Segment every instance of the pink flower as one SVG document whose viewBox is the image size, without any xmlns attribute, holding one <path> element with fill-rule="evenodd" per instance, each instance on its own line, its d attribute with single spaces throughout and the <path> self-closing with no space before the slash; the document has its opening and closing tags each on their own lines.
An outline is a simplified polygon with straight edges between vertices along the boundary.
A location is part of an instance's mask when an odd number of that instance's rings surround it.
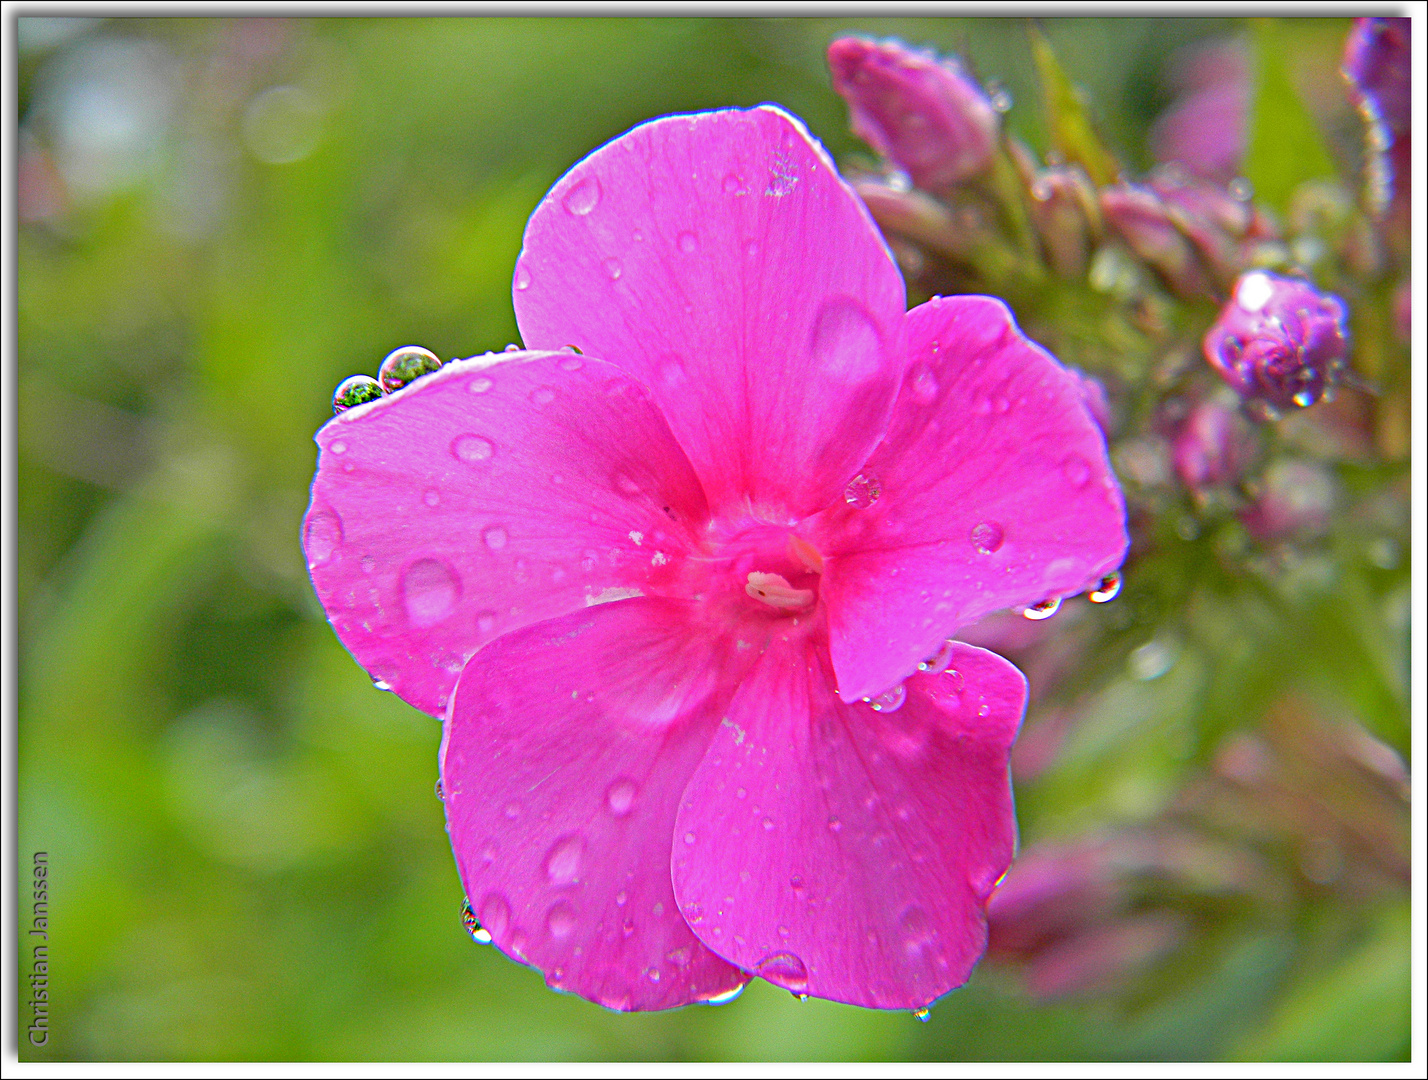
<svg viewBox="0 0 1428 1080">
<path fill-rule="evenodd" d="M 339 637 L 371 675 L 418 708 L 445 717 L 440 772 L 452 845 L 474 913 L 500 950 L 541 970 L 549 984 L 615 1009 L 657 1009 L 730 996 L 755 974 L 793 991 L 878 1008 L 920 1008 L 964 981 L 985 946 L 985 901 L 1010 860 L 1015 836 L 1007 758 L 1025 704 L 1024 678 L 1000 656 L 945 640 L 954 629 L 991 611 L 1083 589 L 1119 563 L 1126 544 L 1123 501 L 1075 378 L 1019 333 L 1001 302 L 981 297 L 940 298 L 906 313 L 903 283 L 867 212 L 796 118 L 767 106 L 653 120 L 594 152 L 562 178 L 532 216 L 515 272 L 515 312 L 528 349 L 453 362 L 376 401 L 348 408 L 325 426 L 304 543 L 315 586 Z"/>
<path fill-rule="evenodd" d="M 1196 48 L 1176 62 L 1172 82 L 1181 95 L 1156 122 L 1151 134 L 1152 151 L 1158 160 L 1178 162 L 1193 174 L 1226 183 L 1237 175 L 1246 149 L 1251 76 L 1248 53 L 1242 41 L 1220 40 Z"/>
</svg>

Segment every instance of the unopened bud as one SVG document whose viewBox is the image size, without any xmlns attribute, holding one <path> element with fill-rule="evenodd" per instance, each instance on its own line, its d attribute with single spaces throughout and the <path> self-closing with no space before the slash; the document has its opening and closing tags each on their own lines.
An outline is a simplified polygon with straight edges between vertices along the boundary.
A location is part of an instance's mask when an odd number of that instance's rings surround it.
<svg viewBox="0 0 1428 1080">
<path fill-rule="evenodd" d="M 1335 297 L 1318 292 L 1306 281 L 1255 271 L 1243 275 L 1235 285 L 1234 294 L 1206 335 L 1203 344 L 1205 357 L 1227 383 L 1247 400 L 1259 403 L 1270 411 L 1310 406 L 1318 401 L 1343 377 L 1348 351 L 1344 304 Z"/>
<path fill-rule="evenodd" d="M 1406 18 L 1359 18 L 1346 41 L 1342 72 L 1349 85 L 1349 96 L 1365 120 L 1367 127 L 1369 200 L 1376 213 L 1381 214 L 1391 209 L 1406 216 L 1411 156 L 1411 69 L 1410 20 Z"/>
<path fill-rule="evenodd" d="M 1059 275 L 1079 278 L 1085 271 L 1092 241 L 1100 234 L 1101 216 L 1095 190 L 1085 172 L 1077 165 L 1050 168 L 1040 171 L 1030 185 L 1032 217 L 1051 264 Z"/>
<path fill-rule="evenodd" d="M 850 104 L 852 130 L 911 177 L 918 188 L 938 192 L 984 171 L 991 163 L 1000 129 L 1000 114 L 981 87 L 965 73 L 958 61 L 911 49 L 896 40 L 877 41 L 853 37 L 835 40 L 827 52 L 835 90 Z"/>
<path fill-rule="evenodd" d="M 1211 487 L 1237 480 L 1253 456 L 1256 446 L 1254 434 L 1238 410 L 1219 401 L 1203 401 L 1192 408 L 1182 424 L 1173 444 L 1173 462 L 1177 475 L 1190 490 L 1199 493 Z"/>
<path fill-rule="evenodd" d="M 1100 194 L 1101 209 L 1108 228 L 1117 233 L 1137 256 L 1160 273 L 1177 293 L 1188 296 L 1200 295 L 1209 291 L 1209 284 L 1199 257 L 1191 243 L 1178 227 L 1169 207 L 1149 188 L 1128 184 L 1103 189 Z"/>
</svg>

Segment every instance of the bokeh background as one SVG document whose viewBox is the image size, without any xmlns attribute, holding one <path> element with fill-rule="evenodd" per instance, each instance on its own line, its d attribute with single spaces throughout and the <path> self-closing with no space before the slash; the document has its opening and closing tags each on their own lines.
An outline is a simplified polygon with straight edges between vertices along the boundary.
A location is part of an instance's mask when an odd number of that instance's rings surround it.
<svg viewBox="0 0 1428 1080">
<path fill-rule="evenodd" d="M 937 1004 L 928 1022 L 791 997 L 758 981 L 734 1004 L 624 1017 L 545 988 L 539 975 L 470 940 L 435 783 L 439 724 L 374 688 L 324 623 L 299 550 L 299 526 L 333 386 L 405 343 L 460 357 L 516 342 L 509 284 L 526 217 L 553 181 L 585 152 L 660 113 L 777 101 L 799 115 L 841 160 L 864 155 L 825 71 L 827 43 L 846 31 L 888 35 L 962 55 L 1009 99 L 1008 127 L 1038 150 L 1046 145 L 1026 24 L 1017 20 L 730 19 L 180 20 L 21 18 L 18 23 L 18 369 L 19 862 L 23 885 L 32 851 L 49 853 L 52 1039 L 26 1059 L 900 1058 L 967 1059 L 1405 1058 L 1408 1053 L 1408 584 L 1406 465 L 1336 472 L 1335 483 L 1375 495 L 1371 513 L 1294 564 L 1294 587 L 1233 604 L 1194 604 L 1189 587 L 1142 590 L 1185 602 L 1137 604 L 1135 576 L 1117 603 L 1120 651 L 1077 652 L 1077 628 L 1095 615 L 1075 606 L 1047 624 L 1071 644 L 1020 655 L 1036 692 L 1079 664 L 1105 676 L 1070 720 L 1063 698 L 1034 702 L 1017 766 L 1022 841 L 1066 896 L 1053 927 L 1014 927 L 968 985 Z M 1069 20 L 1041 24 L 1123 161 L 1148 167 L 1150 124 L 1172 99 L 1174 65 L 1199 43 L 1246 36 L 1236 21 Z M 1337 73 L 1346 20 L 1281 23 L 1294 82 L 1352 171 L 1357 136 Z M 1036 952 L 1080 917 L 1094 932 L 1038 968 Z M 1185 558 L 1144 574 L 1193 574 Z M 22 1030 L 29 951 L 21 939 Z"/>
</svg>

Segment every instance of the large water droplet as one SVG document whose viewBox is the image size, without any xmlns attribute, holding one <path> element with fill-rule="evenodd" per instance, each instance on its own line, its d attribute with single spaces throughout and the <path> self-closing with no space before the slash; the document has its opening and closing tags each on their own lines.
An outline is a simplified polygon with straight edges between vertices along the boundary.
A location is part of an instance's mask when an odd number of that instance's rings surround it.
<svg viewBox="0 0 1428 1080">
<path fill-rule="evenodd" d="M 879 696 L 862 699 L 876 712 L 885 713 L 893 712 L 902 707 L 906 699 L 906 687 L 900 683 Z"/>
<path fill-rule="evenodd" d="M 634 781 L 627 778 L 619 778 L 612 783 L 606 792 L 606 800 L 610 813 L 618 817 L 623 817 L 631 811 L 637 794 L 637 786 Z"/>
<path fill-rule="evenodd" d="M 987 521 L 974 526 L 970 534 L 972 544 L 979 553 L 986 554 L 991 554 L 999 550 L 1004 541 L 1004 532 L 1002 526 L 994 521 Z"/>
<path fill-rule="evenodd" d="M 744 987 L 744 983 L 731 989 L 705 999 L 705 1003 L 711 1006 L 717 1006 L 726 1004 L 735 1000 L 743 993 Z"/>
<path fill-rule="evenodd" d="M 946 670 L 951 661 L 954 649 L 954 642 L 946 639 L 936 653 L 932 656 L 918 664 L 918 671 L 930 674 L 937 674 Z"/>
<path fill-rule="evenodd" d="M 578 880 L 584 847 L 584 838 L 575 834 L 570 834 L 558 839 L 548 853 L 546 861 L 546 871 L 552 883 L 558 885 L 570 884 Z"/>
<path fill-rule="evenodd" d="M 365 375 L 355 375 L 348 378 L 338 385 L 333 396 L 333 412 L 339 413 L 349 408 L 381 397 L 383 393 L 381 386 L 375 379 Z"/>
<path fill-rule="evenodd" d="M 679 234 L 677 238 L 677 244 L 680 250 L 687 254 L 693 254 L 699 249 L 699 241 L 693 232 L 685 231 Z"/>
<path fill-rule="evenodd" d="M 454 456 L 465 463 L 474 463 L 488 460 L 494 452 L 494 447 L 491 441 L 482 437 L 472 434 L 464 434 L 456 436 L 451 445 L 451 450 Z"/>
<path fill-rule="evenodd" d="M 1026 618 L 1036 621 L 1045 620 L 1056 614 L 1061 605 L 1061 597 L 1052 597 L 1024 609 L 1023 614 Z"/>
<path fill-rule="evenodd" d="M 436 355 L 425 349 L 417 346 L 404 346 L 392 351 L 382 361 L 377 378 L 385 392 L 390 392 L 400 389 L 420 377 L 440 369 L 442 362 Z"/>
<path fill-rule="evenodd" d="M 501 893 L 491 892 L 484 897 L 477 910 L 481 926 L 485 928 L 493 938 L 503 936 L 509 924 L 510 914 L 510 905 Z"/>
<path fill-rule="evenodd" d="M 575 183 L 563 196 L 562 203 L 568 212 L 576 216 L 585 216 L 593 211 L 601 198 L 602 191 L 598 179 L 592 175 L 588 175 Z"/>
<path fill-rule="evenodd" d="M 478 944 L 491 944 L 492 936 L 481 924 L 476 915 L 468 898 L 463 898 L 462 916 L 463 924 L 468 933 Z"/>
<path fill-rule="evenodd" d="M 416 627 L 428 627 L 440 622 L 450 615 L 460 597 L 460 582 L 453 570 L 438 559 L 427 558 L 416 561 L 407 568 L 403 577 L 403 600 L 409 620 Z"/>
<path fill-rule="evenodd" d="M 872 318 L 858 302 L 850 298 L 841 297 L 827 303 L 820 312 L 811 331 L 810 346 L 813 359 L 822 372 L 837 381 L 847 384 L 861 383 L 875 377 L 881 369 L 882 351 L 881 336 Z"/>
<path fill-rule="evenodd" d="M 500 550 L 506 546 L 508 539 L 508 534 L 502 526 L 491 526 L 483 531 L 483 541 L 490 550 Z"/>
<path fill-rule="evenodd" d="M 860 473 L 851 480 L 845 488 L 843 494 L 846 503 L 860 509 L 866 509 L 875 503 L 882 494 L 881 484 L 877 477 Z"/>
<path fill-rule="evenodd" d="M 1119 595 L 1122 585 L 1122 578 L 1120 572 L 1114 571 L 1102 578 L 1097 588 L 1088 594 L 1090 601 L 1096 603 L 1104 603 L 1114 599 Z"/>
<path fill-rule="evenodd" d="M 532 280 L 529 270 L 523 262 L 518 262 L 515 272 L 514 281 L 514 288 L 518 291 L 524 291 L 529 288 Z"/>
<path fill-rule="evenodd" d="M 913 1016 L 918 1020 L 926 1024 L 930 1019 L 930 1008 L 924 1007 L 913 1011 Z"/>
<path fill-rule="evenodd" d="M 568 903 L 561 901 L 551 907 L 547 915 L 547 927 L 552 937 L 559 939 L 568 937 L 574 929 L 576 924 L 576 916 L 573 908 Z"/>
<path fill-rule="evenodd" d="M 340 518 L 335 511 L 328 509 L 321 509 L 310 514 L 304 527 L 304 548 L 311 568 L 326 564 L 343 542 L 343 526 Z"/>
<path fill-rule="evenodd" d="M 797 995 L 806 994 L 808 985 L 808 974 L 804 962 L 793 952 L 779 952 L 767 957 L 756 964 L 755 969 L 758 975 L 766 980 L 782 987 Z"/>
</svg>

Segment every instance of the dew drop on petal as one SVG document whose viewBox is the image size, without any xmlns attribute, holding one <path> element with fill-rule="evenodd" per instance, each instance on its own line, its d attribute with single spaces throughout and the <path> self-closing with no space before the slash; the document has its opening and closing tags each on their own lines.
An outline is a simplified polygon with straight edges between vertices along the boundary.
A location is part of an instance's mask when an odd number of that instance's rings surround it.
<svg viewBox="0 0 1428 1080">
<path fill-rule="evenodd" d="M 856 476 L 846 485 L 843 494 L 846 503 L 859 509 L 866 509 L 875 503 L 882 494 L 881 484 L 877 477 L 860 473 Z"/>
<path fill-rule="evenodd" d="M 762 820 L 762 827 L 767 831 L 774 830 L 775 824 L 771 817 L 765 816 Z"/>
<path fill-rule="evenodd" d="M 576 920 L 575 912 L 569 903 L 561 901 L 551 907 L 547 915 L 547 927 L 552 937 L 559 939 L 568 937 L 575 928 Z"/>
<path fill-rule="evenodd" d="M 335 455 L 341 455 L 346 453 L 347 447 L 345 443 L 339 440 L 331 443 L 329 449 Z"/>
<path fill-rule="evenodd" d="M 493 936 L 482 926 L 473 909 L 469 899 L 463 899 L 462 918 L 463 924 L 469 935 L 479 944 L 490 944 Z"/>
<path fill-rule="evenodd" d="M 973 528 L 970 535 L 973 546 L 980 554 L 991 554 L 999 550 L 1004 541 L 1004 531 L 1001 525 L 994 521 L 981 522 Z"/>
<path fill-rule="evenodd" d="M 550 404 L 556 398 L 556 391 L 551 387 L 543 386 L 537 388 L 531 393 L 530 398 L 537 406 L 544 406 Z"/>
<path fill-rule="evenodd" d="M 738 195 L 747 194 L 745 183 L 742 177 L 737 174 L 731 172 L 724 177 L 723 182 L 723 189 L 726 194 L 733 195 Z"/>
<path fill-rule="evenodd" d="M 491 526 L 483 531 L 483 541 L 490 550 L 499 550 L 506 546 L 508 539 L 508 534 L 502 526 Z"/>
<path fill-rule="evenodd" d="M 679 233 L 677 240 L 677 244 L 680 250 L 687 254 L 692 254 L 698 250 L 699 246 L 698 240 L 694 233 L 687 231 Z"/>
<path fill-rule="evenodd" d="M 930 1008 L 924 1007 L 913 1011 L 912 1015 L 921 1022 L 926 1023 L 930 1020 Z"/>
<path fill-rule="evenodd" d="M 440 369 L 442 362 L 436 355 L 425 349 L 417 346 L 405 346 L 394 350 L 385 357 L 379 369 L 378 380 L 386 393 L 400 389 L 422 376 Z"/>
<path fill-rule="evenodd" d="M 523 262 L 517 263 L 514 280 L 514 288 L 518 291 L 525 291 L 531 286 L 531 275 L 528 269 Z"/>
<path fill-rule="evenodd" d="M 315 512 L 309 516 L 305 526 L 304 539 L 304 547 L 311 568 L 326 564 L 343 542 L 343 528 L 341 520 L 335 511 L 323 509 Z"/>
<path fill-rule="evenodd" d="M 804 962 L 793 952 L 779 952 L 765 958 L 755 965 L 755 970 L 758 975 L 766 980 L 782 987 L 797 995 L 805 995 L 808 985 L 808 974 Z"/>
<path fill-rule="evenodd" d="M 599 203 L 602 193 L 598 179 L 591 174 L 577 181 L 563 196 L 562 203 L 569 213 L 576 216 L 585 216 L 591 213 Z"/>
<path fill-rule="evenodd" d="M 468 390 L 472 393 L 478 394 L 487 392 L 492 387 L 493 382 L 490 378 L 483 376 L 479 376 L 468 382 Z"/>
<path fill-rule="evenodd" d="M 1088 481 L 1091 474 L 1090 464 L 1081 456 L 1073 453 L 1062 462 L 1062 472 L 1068 481 L 1077 487 L 1083 487 Z"/>
<path fill-rule="evenodd" d="M 1057 596 L 1029 606 L 1022 611 L 1026 618 L 1037 621 L 1048 619 L 1057 613 L 1061 605 L 1061 599 Z"/>
<path fill-rule="evenodd" d="M 467 463 L 474 463 L 487 460 L 491 457 L 494 451 L 494 446 L 488 439 L 472 434 L 464 434 L 456 436 L 451 445 L 451 451 L 458 460 Z"/>
<path fill-rule="evenodd" d="M 946 670 L 951 661 L 954 645 L 951 640 L 946 640 L 935 654 L 918 664 L 918 671 L 930 674 L 938 674 Z"/>
<path fill-rule="evenodd" d="M 935 375 L 929 368 L 920 366 L 912 377 L 911 384 L 911 394 L 914 400 L 920 404 L 926 405 L 932 403 L 936 400 L 939 389 L 939 385 Z"/>
<path fill-rule="evenodd" d="M 607 274 L 611 281 L 617 280 L 622 276 L 623 270 L 621 261 L 617 258 L 613 257 L 609 257 L 604 260 L 604 266 Z"/>
<path fill-rule="evenodd" d="M 460 582 L 453 570 L 442 561 L 430 557 L 413 562 L 404 572 L 402 585 L 403 601 L 409 621 L 416 627 L 427 627 L 439 623 L 450 615 L 460 597 Z"/>
<path fill-rule="evenodd" d="M 444 794 L 442 782 L 439 777 L 435 782 L 434 791 L 436 798 L 440 801 L 444 801 Z"/>
<path fill-rule="evenodd" d="M 882 367 L 882 349 L 881 336 L 871 316 L 856 300 L 842 296 L 827 303 L 818 314 L 811 333 L 810 348 L 812 358 L 820 371 L 837 381 L 847 384 L 861 383 L 875 377 Z"/>
<path fill-rule="evenodd" d="M 1104 603 L 1114 599 L 1119 595 L 1122 585 L 1122 577 L 1118 571 L 1114 571 L 1102 578 L 1097 588 L 1089 593 L 1090 601 L 1096 603 Z"/>
<path fill-rule="evenodd" d="M 434 488 L 425 490 L 423 497 L 423 502 L 429 507 L 437 507 L 440 503 L 440 493 Z"/>
<path fill-rule="evenodd" d="M 375 379 L 365 375 L 354 375 L 340 383 L 334 393 L 332 405 L 334 413 L 339 413 L 349 408 L 381 397 L 383 393 L 381 386 Z"/>
<path fill-rule="evenodd" d="M 902 706 L 906 699 L 906 687 L 900 683 L 879 696 L 862 699 L 876 712 L 883 713 L 894 712 Z"/>
<path fill-rule="evenodd" d="M 478 630 L 481 634 L 488 634 L 494 629 L 496 622 L 496 612 L 489 610 L 485 610 L 478 613 L 476 617 L 476 623 Z"/>
<path fill-rule="evenodd" d="M 510 905 L 502 894 L 494 892 L 486 895 L 481 902 L 477 910 L 481 926 L 488 931 L 491 938 L 503 936 L 509 924 L 510 914 Z"/>
<path fill-rule="evenodd" d="M 627 778 L 619 778 L 612 783 L 607 790 L 606 797 L 606 803 L 610 813 L 617 817 L 622 817 L 628 814 L 633 806 L 637 792 L 637 785 L 631 780 Z"/>
<path fill-rule="evenodd" d="M 740 984 L 732 989 L 710 997 L 705 999 L 705 1003 L 711 1006 L 718 1006 L 730 1003 L 735 1000 L 743 993 L 744 985 Z"/>
<path fill-rule="evenodd" d="M 571 834 L 557 840 L 548 853 L 546 860 L 546 868 L 550 881 L 557 885 L 569 884 L 578 880 L 585 841 L 579 835 Z"/>
<path fill-rule="evenodd" d="M 579 355 L 570 355 L 562 358 L 559 363 L 559 367 L 563 370 L 569 372 L 579 371 L 583 366 L 583 361 Z"/>
</svg>

